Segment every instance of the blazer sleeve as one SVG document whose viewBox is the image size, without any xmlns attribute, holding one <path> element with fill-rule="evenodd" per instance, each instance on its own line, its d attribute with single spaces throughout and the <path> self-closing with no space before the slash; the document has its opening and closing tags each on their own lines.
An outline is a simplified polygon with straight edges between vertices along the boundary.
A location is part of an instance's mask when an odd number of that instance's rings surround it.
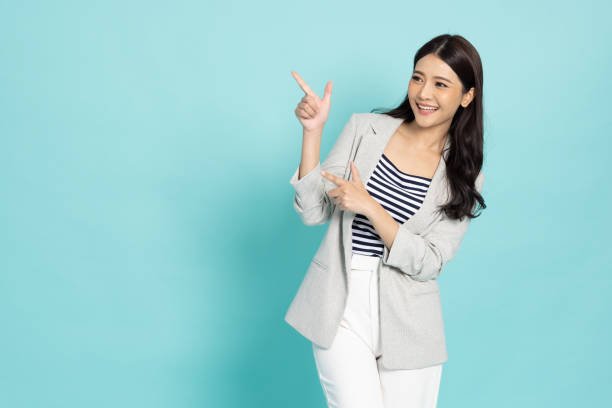
<svg viewBox="0 0 612 408">
<path fill-rule="evenodd" d="M 337 186 L 321 176 L 321 169 L 343 178 L 349 158 L 350 153 L 357 129 L 357 114 L 353 113 L 344 127 L 328 155 L 322 164 L 320 162 L 308 173 L 298 180 L 299 164 L 289 182 L 295 190 L 293 206 L 302 221 L 306 225 L 317 225 L 326 223 L 330 218 L 335 206 L 333 200 L 327 195 L 327 191 Z"/>
<path fill-rule="evenodd" d="M 438 278 L 444 265 L 450 261 L 456 254 L 471 221 L 470 217 L 464 217 L 463 221 L 451 219 L 442 214 L 441 219 L 427 232 L 421 236 L 410 231 L 400 225 L 390 249 L 383 254 L 382 262 L 396 268 L 418 281 L 425 281 Z M 475 186 L 479 193 L 483 190 L 484 174 L 480 172 L 475 182 Z"/>
</svg>

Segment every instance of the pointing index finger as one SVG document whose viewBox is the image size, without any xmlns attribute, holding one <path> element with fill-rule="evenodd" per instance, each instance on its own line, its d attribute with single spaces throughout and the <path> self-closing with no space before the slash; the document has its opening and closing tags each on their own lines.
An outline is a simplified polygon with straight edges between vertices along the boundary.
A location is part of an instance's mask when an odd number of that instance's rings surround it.
<svg viewBox="0 0 612 408">
<path fill-rule="evenodd" d="M 294 78 L 298 83 L 301 89 L 308 95 L 314 95 L 314 93 L 311 89 L 296 71 L 291 71 L 291 73 Z"/>
<path fill-rule="evenodd" d="M 345 180 L 335 175 L 322 170 L 321 172 L 322 176 L 333 182 L 335 184 L 339 186 L 340 185 L 345 182 Z"/>
</svg>

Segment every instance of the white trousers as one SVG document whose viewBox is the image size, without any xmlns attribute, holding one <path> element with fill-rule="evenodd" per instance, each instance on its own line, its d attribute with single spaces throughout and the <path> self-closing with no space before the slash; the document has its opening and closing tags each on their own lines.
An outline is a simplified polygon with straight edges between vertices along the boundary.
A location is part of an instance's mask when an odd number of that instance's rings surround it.
<svg viewBox="0 0 612 408">
<path fill-rule="evenodd" d="M 382 367 L 380 358 L 382 354 L 380 338 L 378 291 L 378 272 L 377 268 L 380 258 L 352 253 L 351 272 L 347 305 L 337 334 L 330 348 L 324 349 L 312 343 L 313 352 L 320 381 L 329 407 L 340 408 L 436 408 L 439 386 L 442 373 L 442 364 L 419 369 L 403 370 L 390 370 Z"/>
</svg>

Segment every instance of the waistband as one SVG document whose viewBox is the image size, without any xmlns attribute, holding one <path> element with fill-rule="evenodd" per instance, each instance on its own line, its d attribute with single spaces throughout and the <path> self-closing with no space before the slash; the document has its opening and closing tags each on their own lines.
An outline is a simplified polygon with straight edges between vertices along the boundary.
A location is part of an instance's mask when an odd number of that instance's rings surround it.
<svg viewBox="0 0 612 408">
<path fill-rule="evenodd" d="M 381 259 L 380 257 L 376 256 L 369 256 L 356 253 L 352 253 L 351 264 L 351 269 L 368 270 L 376 270 Z"/>
</svg>

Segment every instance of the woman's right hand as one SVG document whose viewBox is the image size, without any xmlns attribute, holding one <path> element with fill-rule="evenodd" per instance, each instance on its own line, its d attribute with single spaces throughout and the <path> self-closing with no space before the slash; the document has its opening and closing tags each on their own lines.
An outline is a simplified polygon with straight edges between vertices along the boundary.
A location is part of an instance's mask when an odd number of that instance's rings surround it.
<svg viewBox="0 0 612 408">
<path fill-rule="evenodd" d="M 332 84 L 329 80 L 325 86 L 324 95 L 322 99 L 317 96 L 299 75 L 296 71 L 291 71 L 291 73 L 305 94 L 295 110 L 295 114 L 305 130 L 322 130 L 327 120 L 330 108 Z"/>
</svg>

